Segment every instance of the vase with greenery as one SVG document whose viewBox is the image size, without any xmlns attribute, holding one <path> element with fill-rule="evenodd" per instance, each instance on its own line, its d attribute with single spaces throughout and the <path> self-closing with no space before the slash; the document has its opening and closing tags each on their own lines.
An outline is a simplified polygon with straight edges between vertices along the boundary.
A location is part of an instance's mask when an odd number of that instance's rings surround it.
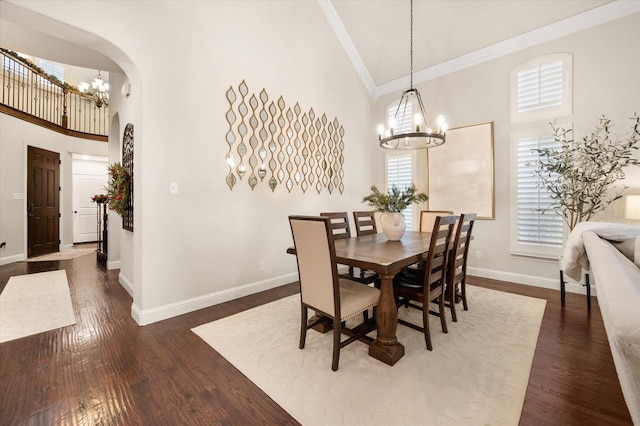
<svg viewBox="0 0 640 426">
<path fill-rule="evenodd" d="M 404 234 L 406 227 L 405 219 L 402 211 L 412 204 L 425 202 L 429 199 L 425 193 L 419 193 L 414 183 L 402 190 L 393 185 L 387 194 L 380 192 L 375 185 L 371 187 L 371 193 L 363 198 L 362 202 L 365 202 L 377 212 L 383 213 L 381 217 L 381 223 L 383 232 L 388 239 L 392 241 L 399 241 Z"/>
<path fill-rule="evenodd" d="M 121 216 L 125 216 L 126 209 L 130 194 L 130 190 L 131 180 L 129 170 L 118 162 L 108 167 L 109 176 L 108 189 L 108 197 L 109 209 L 114 211 Z"/>
<path fill-rule="evenodd" d="M 633 165 L 640 165 L 640 159 L 634 155 L 640 136 L 640 117 L 634 113 L 632 129 L 623 137 L 613 134 L 611 120 L 603 116 L 593 131 L 576 142 L 571 137 L 571 131 L 551 124 L 554 134 L 554 139 L 560 148 L 542 148 L 532 150 L 538 154 L 535 174 L 539 179 L 539 186 L 546 190 L 553 201 L 550 208 L 542 210 L 542 214 L 549 210 L 562 215 L 570 230 L 583 221 L 587 221 L 621 197 L 627 186 L 617 187 L 613 186 L 625 177 L 624 168 Z"/>
</svg>

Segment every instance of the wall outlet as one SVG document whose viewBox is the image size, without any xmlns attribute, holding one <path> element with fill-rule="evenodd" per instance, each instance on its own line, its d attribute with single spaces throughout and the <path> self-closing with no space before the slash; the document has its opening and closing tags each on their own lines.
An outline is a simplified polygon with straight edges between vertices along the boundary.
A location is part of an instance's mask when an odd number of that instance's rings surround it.
<svg viewBox="0 0 640 426">
<path fill-rule="evenodd" d="M 476 252 L 475 250 L 475 259 L 477 260 L 481 260 L 482 258 L 482 251 L 477 250 Z"/>
<path fill-rule="evenodd" d="M 259 264 L 259 270 L 260 272 L 265 271 L 265 261 L 260 261 Z"/>
<path fill-rule="evenodd" d="M 169 187 L 169 194 L 172 195 L 177 195 L 179 192 L 179 186 L 177 182 L 170 182 Z"/>
</svg>

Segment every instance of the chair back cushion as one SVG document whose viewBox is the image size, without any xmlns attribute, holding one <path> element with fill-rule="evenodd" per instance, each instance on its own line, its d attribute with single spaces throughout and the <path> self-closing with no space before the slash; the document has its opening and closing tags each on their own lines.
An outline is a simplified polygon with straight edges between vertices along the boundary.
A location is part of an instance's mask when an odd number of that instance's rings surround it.
<svg viewBox="0 0 640 426">
<path fill-rule="evenodd" d="M 438 216 L 442 216 L 453 215 L 453 211 L 440 211 L 422 210 L 420 217 L 420 232 L 430 232 L 434 229 L 435 219 Z"/>
<path fill-rule="evenodd" d="M 328 315 L 335 316 L 335 312 L 336 300 L 338 283 L 333 240 L 329 218 L 306 216 L 290 216 L 289 219 L 296 251 L 302 303 L 313 307 Z"/>
</svg>

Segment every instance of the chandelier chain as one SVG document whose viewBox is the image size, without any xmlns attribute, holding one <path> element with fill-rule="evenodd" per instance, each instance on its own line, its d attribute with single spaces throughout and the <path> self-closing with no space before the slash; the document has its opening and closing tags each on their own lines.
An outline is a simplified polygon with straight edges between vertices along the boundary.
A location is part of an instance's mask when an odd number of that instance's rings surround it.
<svg viewBox="0 0 640 426">
<path fill-rule="evenodd" d="M 413 0 L 411 0 L 410 5 L 410 88 L 413 89 Z"/>
</svg>

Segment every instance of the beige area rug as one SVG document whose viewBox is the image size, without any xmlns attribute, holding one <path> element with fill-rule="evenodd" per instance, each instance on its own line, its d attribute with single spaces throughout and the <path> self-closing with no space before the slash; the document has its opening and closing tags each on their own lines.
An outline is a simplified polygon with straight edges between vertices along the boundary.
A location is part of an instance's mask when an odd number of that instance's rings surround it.
<svg viewBox="0 0 640 426">
<path fill-rule="evenodd" d="M 0 343 L 55 329 L 75 324 L 76 322 L 65 270 L 15 276 L 10 278 L 0 296 Z"/>
<path fill-rule="evenodd" d="M 305 350 L 298 349 L 300 309 L 298 294 L 198 327 L 192 330 L 236 367 L 303 425 L 518 425 L 546 301 L 472 286 L 468 286 L 469 311 L 458 310 L 458 323 L 453 323 L 448 315 L 449 334 L 442 333 L 438 318 L 432 316 L 433 352 L 427 351 L 421 333 L 400 325 L 397 333 L 399 341 L 405 345 L 405 356 L 391 367 L 368 356 L 368 346 L 358 341 L 341 350 L 339 371 L 331 372 L 331 333 L 321 334 L 312 330 L 308 332 Z M 401 308 L 399 315 L 404 318 L 421 319 L 421 313 L 414 309 Z"/>
<path fill-rule="evenodd" d="M 28 262 L 47 261 L 51 261 L 68 260 L 72 259 L 92 253 L 96 252 L 96 248 L 79 248 L 77 249 L 71 249 L 53 253 L 30 258 L 27 259 Z"/>
</svg>

